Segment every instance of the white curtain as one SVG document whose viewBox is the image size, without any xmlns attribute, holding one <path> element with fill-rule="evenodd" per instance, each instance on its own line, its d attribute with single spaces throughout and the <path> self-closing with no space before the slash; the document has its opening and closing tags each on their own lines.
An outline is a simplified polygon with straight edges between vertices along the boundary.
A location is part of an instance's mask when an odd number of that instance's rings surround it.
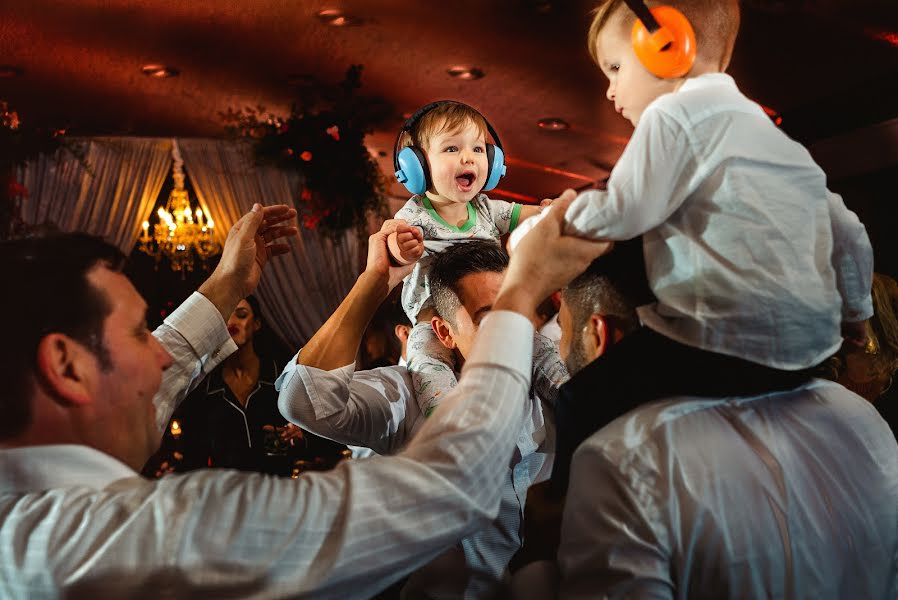
<svg viewBox="0 0 898 600">
<path fill-rule="evenodd" d="M 29 193 L 23 204 L 23 220 L 33 225 L 51 222 L 64 231 L 81 231 L 100 236 L 118 247 L 127 255 L 133 250 L 141 231 L 141 223 L 149 217 L 167 175 L 171 161 L 171 142 L 167 139 L 141 138 L 92 138 L 72 141 L 83 149 L 90 172 L 69 152 L 62 150 L 54 157 L 42 157 L 26 166 L 20 176 Z"/>
<path fill-rule="evenodd" d="M 262 306 L 266 320 L 279 329 L 280 336 L 295 348 L 305 343 L 333 312 L 351 288 L 358 274 L 359 256 L 358 237 L 351 231 L 335 242 L 315 232 L 301 229 L 299 238 L 294 240 L 292 252 L 273 261 L 266 270 L 256 294 Z M 249 143 L 211 139 L 178 139 L 178 143 L 184 160 L 184 167 L 204 212 L 212 218 L 220 235 L 224 235 L 236 220 L 251 209 L 253 203 L 272 204 L 283 203 L 293 206 L 301 190 L 300 175 L 275 168 L 255 165 Z"/>
</svg>

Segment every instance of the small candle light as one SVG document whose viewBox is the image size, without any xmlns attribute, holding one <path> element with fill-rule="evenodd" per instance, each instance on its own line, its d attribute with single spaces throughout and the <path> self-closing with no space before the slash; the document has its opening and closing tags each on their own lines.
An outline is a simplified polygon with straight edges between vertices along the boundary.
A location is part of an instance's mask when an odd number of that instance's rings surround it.
<svg viewBox="0 0 898 600">
<path fill-rule="evenodd" d="M 196 213 L 197 220 L 198 224 L 203 225 L 203 213 L 202 209 L 198 207 Z"/>
<path fill-rule="evenodd" d="M 177 439 L 181 435 L 182 431 L 180 424 L 176 419 L 171 422 L 170 430 L 173 437 Z"/>
<path fill-rule="evenodd" d="M 142 234 L 142 239 L 146 242 L 149 238 L 148 233 L 149 223 L 148 221 L 144 221 L 142 224 L 143 233 Z"/>
</svg>

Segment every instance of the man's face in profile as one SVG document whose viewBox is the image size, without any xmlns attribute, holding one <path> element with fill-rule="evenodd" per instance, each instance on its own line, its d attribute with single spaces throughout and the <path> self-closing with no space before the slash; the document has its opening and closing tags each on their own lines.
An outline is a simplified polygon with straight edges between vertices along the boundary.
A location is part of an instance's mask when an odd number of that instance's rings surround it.
<svg viewBox="0 0 898 600">
<path fill-rule="evenodd" d="M 147 328 L 146 315 L 147 305 L 126 276 L 99 265 L 88 273 L 88 281 L 107 297 L 111 310 L 103 325 L 103 343 L 109 352 L 111 365 L 103 367 L 98 359 L 90 372 L 93 401 L 84 419 L 101 449 L 136 469 L 140 469 L 157 448 L 162 437 L 156 426 L 156 413 L 153 399 L 161 384 L 162 372 L 172 364 L 171 357 Z"/>
<path fill-rule="evenodd" d="M 459 352 L 463 358 L 468 356 L 480 324 L 485 315 L 490 311 L 497 297 L 504 278 L 504 272 L 481 272 L 467 275 L 460 279 L 458 285 L 458 297 L 460 305 L 457 309 L 454 317 L 454 324 L 446 321 L 447 326 Z"/>
</svg>

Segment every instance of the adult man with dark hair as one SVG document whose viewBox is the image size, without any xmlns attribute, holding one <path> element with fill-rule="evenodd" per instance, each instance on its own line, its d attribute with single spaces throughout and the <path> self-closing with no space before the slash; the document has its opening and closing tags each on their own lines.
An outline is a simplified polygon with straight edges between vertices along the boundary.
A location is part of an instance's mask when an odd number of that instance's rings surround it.
<svg viewBox="0 0 898 600">
<path fill-rule="evenodd" d="M 718 398 L 673 397 L 650 403 L 623 415 L 589 437 L 574 454 L 558 553 L 562 598 L 631 597 L 750 598 L 779 597 L 838 598 L 898 598 L 898 447 L 888 428 L 866 401 L 836 384 L 816 379 L 790 390 L 750 396 Z M 604 402 L 602 382 L 588 365 L 638 327 L 634 309 L 643 299 L 629 292 L 640 287 L 641 267 L 615 258 L 616 250 L 597 261 L 563 291 L 560 318 L 562 334 L 561 352 L 572 375 L 570 384 L 586 401 Z"/>
<path fill-rule="evenodd" d="M 66 597 L 295 597 L 299 596 L 368 597 L 495 517 L 501 495 L 498 486 L 524 415 L 522 398 L 530 384 L 529 351 L 503 358 L 495 333 L 500 331 L 519 343 L 532 339 L 531 315 L 544 286 L 556 286 L 574 273 L 543 270 L 543 284 L 529 290 L 520 272 L 496 302 L 498 309 L 483 343 L 474 346 L 464 382 L 399 457 L 345 462 L 332 472 L 303 475 L 295 481 L 218 469 L 170 476 L 152 482 L 135 473 L 155 447 L 172 408 L 199 379 L 234 349 L 223 318 L 255 287 L 269 256 L 289 250 L 277 240 L 297 230 L 280 222 L 296 215 L 286 207 L 256 207 L 231 228 L 217 271 L 154 334 L 146 329 L 144 302 L 125 276 L 109 267 L 103 256 L 81 262 L 83 278 L 110 307 L 98 332 L 64 331 L 48 315 L 30 325 L 39 331 L 24 394 L 9 398 L 8 404 L 28 404 L 31 414 L 0 445 L 0 596 L 5 598 Z M 333 318 L 350 321 L 370 317 L 369 304 L 357 301 L 368 290 L 387 290 L 401 280 L 404 269 L 390 268 L 385 239 L 397 226 L 389 225 L 370 238 L 368 268 Z M 0 243 L 2 273 L 51 280 L 54 260 L 67 261 L 36 242 Z M 560 211 L 542 233 L 553 237 L 556 260 L 582 266 L 601 250 L 601 245 L 562 237 Z M 45 302 L 32 293 L 46 285 L 55 293 L 69 293 L 47 281 L 37 285 L 25 280 L 21 299 L 0 297 L 0 306 L 13 315 L 29 302 Z M 108 348 L 109 361 L 106 367 L 90 346 Z M 386 504 L 398 507 L 396 516 L 382 510 Z M 78 341 L 98 335 L 98 344 Z M 6 339 L 15 348 L 24 340 Z"/>
<path fill-rule="evenodd" d="M 296 364 L 287 367 L 279 382 L 281 393 L 279 403 L 283 416 L 308 430 L 341 443 L 368 447 L 381 454 L 391 454 L 403 449 L 418 432 L 425 420 L 415 398 L 410 374 L 404 367 L 386 367 L 365 371 L 355 371 L 353 362 L 363 324 L 342 321 L 325 324 L 299 353 Z M 521 521 L 528 486 L 548 477 L 555 438 L 550 414 L 558 386 L 568 377 L 553 343 L 535 334 L 525 350 L 509 338 L 502 343 L 502 353 L 512 357 L 522 350 L 533 352 L 532 383 L 527 405 L 528 417 L 518 424 L 515 456 L 507 455 L 499 517 L 488 527 L 482 528 L 431 564 L 412 575 L 404 593 L 410 596 L 473 598 L 492 597 L 499 592 L 508 562 L 521 546 Z M 494 309 L 509 266 L 508 256 L 492 240 L 475 240 L 453 245 L 435 256 L 431 268 L 430 283 L 437 313 L 431 323 L 441 342 L 456 353 L 456 364 L 463 365 L 470 356 L 484 319 Z M 338 342 L 346 349 L 339 357 L 328 357 L 321 349 Z M 373 292 L 367 299 L 373 304 L 381 300 Z M 442 404 L 433 414 L 438 415 L 443 409 Z"/>
</svg>

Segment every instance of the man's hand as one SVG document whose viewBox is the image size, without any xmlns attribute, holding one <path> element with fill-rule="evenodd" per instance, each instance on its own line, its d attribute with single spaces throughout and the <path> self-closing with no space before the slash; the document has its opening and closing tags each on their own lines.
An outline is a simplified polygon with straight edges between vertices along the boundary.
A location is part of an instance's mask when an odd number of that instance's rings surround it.
<svg viewBox="0 0 898 600">
<path fill-rule="evenodd" d="M 368 254 L 365 275 L 372 276 L 384 281 L 388 287 L 387 293 L 401 282 L 403 278 L 411 272 L 414 266 L 413 262 L 399 266 L 397 266 L 391 262 L 388 246 L 388 238 L 394 234 L 397 240 L 402 239 L 406 241 L 406 247 L 412 247 L 419 243 L 423 254 L 423 237 L 419 228 L 408 225 L 403 219 L 392 219 L 384 222 L 380 231 L 372 234 L 369 238 Z"/>
<path fill-rule="evenodd" d="M 609 251 L 614 244 L 610 242 L 596 242 L 563 234 L 564 214 L 576 195 L 572 190 L 568 190 L 555 200 L 542 218 L 527 235 L 520 239 L 511 260 L 501 289 L 493 308 L 517 311 L 532 319 L 535 315 L 536 306 L 544 299 L 562 287 L 585 270 L 594 259 Z"/>
<path fill-rule="evenodd" d="M 396 231 L 390 234 L 387 238 L 388 251 L 395 264 L 402 266 L 414 263 L 422 257 L 424 250 L 423 235 L 421 231 L 418 227 L 412 227 L 407 231 L 404 226 L 401 231 Z"/>
<path fill-rule="evenodd" d="M 371 235 L 369 241 L 366 267 L 347 296 L 333 314 L 315 334 L 298 355 L 297 363 L 325 370 L 331 370 L 350 364 L 355 360 L 363 335 L 372 317 L 389 293 L 413 268 L 412 264 L 397 267 L 391 263 L 387 246 L 387 238 L 394 233 L 411 232 L 413 228 L 401 220 L 387 220 L 382 226 L 381 230 Z"/>
<path fill-rule="evenodd" d="M 291 247 L 285 238 L 296 236 L 299 230 L 295 225 L 296 210 L 285 205 L 277 205 L 265 207 L 255 203 L 252 210 L 239 219 L 229 231 L 218 266 L 199 291 L 215 304 L 225 319 L 229 317 L 237 303 L 255 290 L 264 269 L 271 257 L 288 253 Z"/>
</svg>

